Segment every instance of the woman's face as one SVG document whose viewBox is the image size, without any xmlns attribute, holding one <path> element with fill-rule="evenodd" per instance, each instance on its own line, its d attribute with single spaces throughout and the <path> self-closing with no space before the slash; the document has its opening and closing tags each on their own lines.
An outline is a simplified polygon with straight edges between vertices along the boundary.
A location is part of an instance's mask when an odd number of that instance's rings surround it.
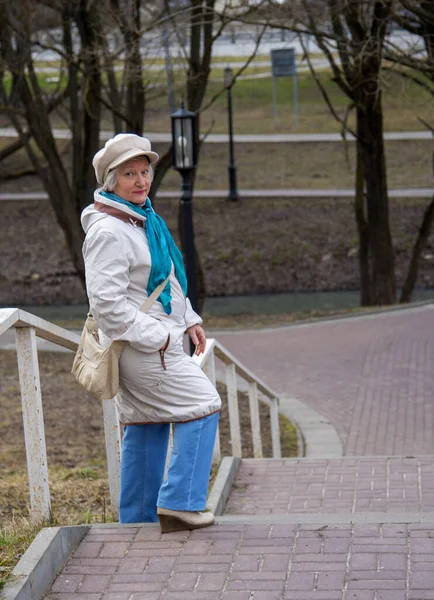
<svg viewBox="0 0 434 600">
<path fill-rule="evenodd" d="M 138 205 L 144 204 L 151 186 L 151 170 L 147 157 L 139 157 L 130 160 L 121 165 L 118 169 L 117 178 L 117 182 L 113 190 L 114 193 L 123 199 Z"/>
</svg>

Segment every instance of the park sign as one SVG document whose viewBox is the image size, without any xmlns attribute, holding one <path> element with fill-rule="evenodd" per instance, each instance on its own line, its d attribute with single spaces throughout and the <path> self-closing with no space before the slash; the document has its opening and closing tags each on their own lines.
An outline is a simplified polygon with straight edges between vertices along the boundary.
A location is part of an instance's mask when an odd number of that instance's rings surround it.
<svg viewBox="0 0 434 600">
<path fill-rule="evenodd" d="M 273 77 L 279 77 L 292 76 L 296 75 L 295 48 L 285 48 L 283 49 L 272 49 L 271 53 L 272 73 Z"/>
<path fill-rule="evenodd" d="M 293 77 L 293 93 L 294 115 L 294 125 L 298 126 L 298 91 L 297 80 L 296 59 L 295 48 L 282 48 L 280 49 L 271 49 L 272 80 L 273 100 L 274 123 L 277 125 L 278 118 L 277 111 L 277 98 L 276 79 L 280 77 Z"/>
</svg>

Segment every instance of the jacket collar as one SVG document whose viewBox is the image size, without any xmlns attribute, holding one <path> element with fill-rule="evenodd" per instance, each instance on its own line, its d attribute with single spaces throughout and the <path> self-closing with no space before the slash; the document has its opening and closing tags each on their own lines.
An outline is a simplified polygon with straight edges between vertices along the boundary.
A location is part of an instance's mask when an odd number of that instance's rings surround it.
<svg viewBox="0 0 434 600">
<path fill-rule="evenodd" d="M 99 194 L 97 189 L 94 195 L 94 205 L 96 210 L 103 213 L 108 214 L 128 223 L 132 223 L 143 227 L 146 220 L 146 218 L 139 215 L 128 207 L 124 205 Z"/>
</svg>

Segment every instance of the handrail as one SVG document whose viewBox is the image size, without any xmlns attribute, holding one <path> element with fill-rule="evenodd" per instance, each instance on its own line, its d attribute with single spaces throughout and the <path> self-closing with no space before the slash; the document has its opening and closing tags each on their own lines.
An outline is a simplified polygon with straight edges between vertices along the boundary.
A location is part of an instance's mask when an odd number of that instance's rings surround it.
<svg viewBox="0 0 434 600">
<path fill-rule="evenodd" d="M 43 411 L 36 341 L 36 336 L 74 351 L 78 347 L 79 336 L 27 312 L 17 308 L 0 309 L 0 335 L 13 326 L 15 330 L 15 334 L 25 440 L 31 509 L 31 517 L 33 521 L 41 521 L 50 519 L 51 508 L 44 426 Z"/>
<path fill-rule="evenodd" d="M 225 366 L 225 377 L 227 389 L 231 440 L 233 456 L 242 457 L 241 435 L 239 421 L 238 390 L 237 376 L 248 383 L 248 392 L 254 457 L 259 459 L 263 456 L 258 402 L 261 401 L 270 407 L 270 421 L 272 442 L 273 458 L 281 458 L 279 415 L 278 411 L 279 403 L 277 394 L 256 376 L 252 373 L 215 339 L 208 339 L 203 355 L 193 357 L 196 363 L 207 372 L 213 373 L 210 378 L 214 384 L 216 379 L 215 370 L 215 359 L 222 361 Z M 219 462 L 221 457 L 219 439 L 218 434 L 214 451 L 214 461 Z M 263 395 L 259 399 L 258 391 Z"/>
<path fill-rule="evenodd" d="M 242 378 L 249 382 L 256 382 L 259 391 L 271 398 L 276 397 L 276 393 L 257 377 L 252 373 L 225 348 L 215 339 L 212 338 L 207 340 L 205 352 L 199 356 L 195 356 L 194 359 L 202 368 L 209 358 L 214 350 L 216 356 L 226 364 L 232 363 L 236 365 L 236 371 Z"/>
<path fill-rule="evenodd" d="M 42 401 L 36 340 L 38 337 L 73 351 L 77 349 L 80 337 L 74 333 L 18 308 L 0 309 L 0 336 L 12 326 L 15 330 L 16 345 L 23 418 L 30 496 L 31 521 L 39 522 L 50 518 L 51 508 Z M 225 367 L 232 450 L 234 456 L 242 456 L 238 401 L 238 377 L 247 382 L 249 399 L 254 456 L 262 458 L 262 447 L 259 416 L 259 401 L 265 402 L 270 407 L 270 415 L 273 457 L 280 457 L 280 442 L 277 395 L 264 383 L 239 362 L 236 358 L 214 339 L 208 339 L 204 354 L 193 358 L 215 385 L 216 381 L 216 359 L 220 360 Z M 104 400 L 103 404 L 104 424 L 110 497 L 112 509 L 116 514 L 118 507 L 120 476 L 120 458 L 121 440 L 119 420 L 114 400 Z M 214 451 L 214 461 L 220 461 L 221 456 L 219 435 L 217 435 Z"/>
<path fill-rule="evenodd" d="M 79 342 L 79 336 L 75 333 L 58 326 L 21 309 L 15 308 L 8 308 L 4 309 L 0 309 L 0 335 L 10 328 L 30 327 L 35 329 L 36 336 L 56 344 L 74 351 L 76 350 Z"/>
</svg>

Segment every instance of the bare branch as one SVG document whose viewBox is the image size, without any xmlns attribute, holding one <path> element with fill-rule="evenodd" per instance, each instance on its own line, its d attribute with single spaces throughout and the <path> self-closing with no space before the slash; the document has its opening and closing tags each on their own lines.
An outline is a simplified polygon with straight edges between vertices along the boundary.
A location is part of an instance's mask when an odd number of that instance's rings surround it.
<svg viewBox="0 0 434 600">
<path fill-rule="evenodd" d="M 254 59 L 256 55 L 266 29 L 266 26 L 263 26 L 262 30 L 257 38 L 253 52 L 249 57 L 243 66 L 238 69 L 234 74 L 233 79 L 233 86 L 236 81 L 249 66 Z M 216 93 L 208 102 L 207 104 L 200 109 L 200 112 L 205 112 L 209 107 L 213 105 L 216 100 L 227 90 L 224 87 Z"/>
<path fill-rule="evenodd" d="M 424 81 L 420 79 L 415 75 L 409 72 L 404 71 L 400 69 L 393 69 L 387 66 L 383 66 L 381 71 L 392 72 L 400 77 L 404 79 L 409 80 L 421 87 L 429 93 L 434 96 L 434 89 L 433 82 Z"/>
<path fill-rule="evenodd" d="M 357 135 L 353 129 L 348 126 L 346 119 L 342 119 L 338 114 L 334 108 L 332 103 L 314 67 L 311 60 L 309 55 L 306 50 L 304 42 L 301 36 L 299 36 L 299 40 L 305 54 L 308 63 L 309 69 L 324 99 L 334 119 L 342 125 L 342 131 L 346 131 L 350 133 L 357 139 Z"/>
</svg>

